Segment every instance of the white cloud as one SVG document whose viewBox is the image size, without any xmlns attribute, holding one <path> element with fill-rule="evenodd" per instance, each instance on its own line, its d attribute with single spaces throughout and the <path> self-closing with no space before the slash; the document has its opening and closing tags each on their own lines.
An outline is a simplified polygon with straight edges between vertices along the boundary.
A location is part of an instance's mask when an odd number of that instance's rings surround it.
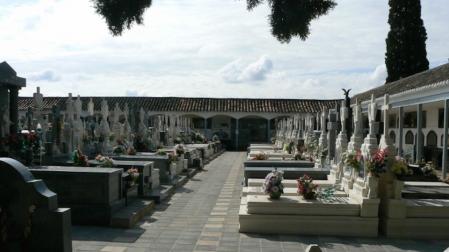
<svg viewBox="0 0 449 252">
<path fill-rule="evenodd" d="M 261 81 L 265 80 L 267 75 L 272 71 L 273 65 L 272 61 L 266 56 L 261 56 L 258 60 L 245 66 L 245 64 L 243 64 L 241 59 L 238 59 L 227 64 L 219 71 L 223 79 L 227 82 L 231 83 L 250 82 L 254 82 Z"/>
<path fill-rule="evenodd" d="M 138 96 L 138 91 L 134 90 L 126 90 L 126 94 L 124 95 L 129 96 L 134 96 L 132 97 Z"/>
<path fill-rule="evenodd" d="M 27 76 L 28 80 L 33 81 L 39 82 L 42 81 L 52 82 L 56 82 L 61 80 L 61 76 L 57 74 L 54 70 L 46 70 L 41 72 L 35 73 L 33 73 Z"/>
<path fill-rule="evenodd" d="M 120 37 L 112 37 L 108 31 L 105 22 L 95 11 L 90 0 L 28 0 L 24 1 L 5 1 L 0 6 L 0 49 L 1 61 L 6 60 L 17 72 L 19 76 L 29 77 L 27 87 L 20 91 L 20 95 L 31 95 L 39 84 L 45 96 L 64 95 L 70 92 L 86 96 L 93 95 L 133 95 L 137 89 L 137 95 L 161 96 L 254 97 L 314 98 L 341 98 L 340 88 L 353 88 L 351 95 L 384 83 L 385 77 L 384 57 L 385 53 L 385 40 L 388 30 L 388 1 L 368 0 L 339 0 L 336 8 L 327 15 L 312 22 L 310 37 L 306 42 L 294 38 L 290 44 L 282 44 L 272 37 L 267 19 L 269 12 L 267 5 L 262 5 L 249 13 L 246 9 L 246 1 L 200 0 L 185 1 L 173 0 L 155 1 L 145 13 L 143 26 L 134 26 Z M 422 1 L 424 22 L 428 33 L 427 49 L 429 62 L 446 62 L 449 55 L 447 24 L 449 8 L 445 0 Z M 53 69 L 45 73 L 44 69 Z"/>
</svg>

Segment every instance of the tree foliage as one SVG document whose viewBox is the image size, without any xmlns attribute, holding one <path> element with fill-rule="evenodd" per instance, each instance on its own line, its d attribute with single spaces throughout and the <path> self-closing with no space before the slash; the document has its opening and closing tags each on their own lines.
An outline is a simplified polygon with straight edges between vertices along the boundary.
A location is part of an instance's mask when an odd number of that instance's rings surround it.
<svg viewBox="0 0 449 252">
<path fill-rule="evenodd" d="M 318 18 L 319 16 L 327 14 L 329 10 L 333 9 L 337 5 L 333 0 L 267 0 L 268 3 L 271 9 L 271 13 L 269 16 L 272 34 L 282 43 L 286 43 L 290 42 L 291 38 L 298 35 L 302 40 L 306 40 L 310 32 L 310 24 L 312 20 Z M 264 2 L 264 0 L 247 0 L 247 6 L 248 10 L 251 10 L 257 6 Z"/>
<path fill-rule="evenodd" d="M 115 36 L 120 36 L 125 28 L 130 29 L 133 23 L 142 24 L 143 22 L 143 14 L 145 11 L 145 9 L 151 6 L 151 0 L 92 0 L 97 13 L 104 17 L 111 33 Z"/>
<path fill-rule="evenodd" d="M 389 0 L 390 11 L 389 16 L 390 31 L 386 40 L 386 55 L 385 59 L 388 75 L 386 82 L 391 82 L 429 69 L 429 63 L 427 59 L 426 44 L 427 34 L 421 16 L 421 7 L 420 0 Z"/>
</svg>

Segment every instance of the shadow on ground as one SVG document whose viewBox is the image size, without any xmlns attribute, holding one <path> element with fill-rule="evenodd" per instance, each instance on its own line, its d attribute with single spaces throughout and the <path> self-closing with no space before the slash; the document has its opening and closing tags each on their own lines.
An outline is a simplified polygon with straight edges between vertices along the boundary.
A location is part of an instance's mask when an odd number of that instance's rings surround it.
<svg viewBox="0 0 449 252">
<path fill-rule="evenodd" d="M 132 243 L 136 241 L 145 231 L 144 229 L 140 228 L 127 229 L 109 228 L 105 227 L 83 226 L 72 226 L 72 240 L 95 241 L 117 242 L 126 243 Z"/>
</svg>

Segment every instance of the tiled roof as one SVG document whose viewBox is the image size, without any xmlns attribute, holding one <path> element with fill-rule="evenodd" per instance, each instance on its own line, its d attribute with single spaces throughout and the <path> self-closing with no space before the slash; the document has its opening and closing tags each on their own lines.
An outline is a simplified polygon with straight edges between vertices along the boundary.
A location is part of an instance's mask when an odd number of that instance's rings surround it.
<svg viewBox="0 0 449 252">
<path fill-rule="evenodd" d="M 122 109 L 127 102 L 130 109 L 134 106 L 150 111 L 159 111 L 163 112 L 167 111 L 188 112 L 237 112 L 282 113 L 293 113 L 306 112 L 313 113 L 321 111 L 321 107 L 333 108 L 342 100 L 319 100 L 297 99 L 256 99 L 234 98 L 192 98 L 170 97 L 92 97 L 96 111 L 100 109 L 102 99 L 106 99 L 110 110 L 114 108 L 116 101 Z M 44 110 L 50 110 L 54 104 L 64 109 L 67 97 L 44 97 L 43 102 Z M 29 97 L 19 97 L 19 110 L 26 110 L 32 106 L 33 98 Z M 86 109 L 90 97 L 81 97 L 83 109 Z"/>
<path fill-rule="evenodd" d="M 449 63 L 448 63 L 432 69 L 418 73 L 402 79 L 383 85 L 356 95 L 352 97 L 351 102 L 355 104 L 355 97 L 360 101 L 370 100 L 372 94 L 374 94 L 375 98 L 383 96 L 385 94 L 394 95 L 402 92 L 435 84 L 440 82 L 449 80 Z"/>
</svg>

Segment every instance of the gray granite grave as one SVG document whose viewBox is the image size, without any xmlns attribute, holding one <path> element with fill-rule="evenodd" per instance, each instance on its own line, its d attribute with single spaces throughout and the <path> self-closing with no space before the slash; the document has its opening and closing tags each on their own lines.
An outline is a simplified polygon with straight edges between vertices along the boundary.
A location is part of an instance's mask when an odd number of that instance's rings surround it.
<svg viewBox="0 0 449 252">
<path fill-rule="evenodd" d="M 45 181 L 45 182 L 50 189 L 58 194 L 59 201 L 61 206 L 72 208 L 72 221 L 74 224 L 103 225 L 109 225 L 113 214 L 125 206 L 125 202 L 123 194 L 122 169 L 111 168 L 83 167 L 39 166 L 41 167 L 33 167 L 29 169 L 34 176 Z"/>
<path fill-rule="evenodd" d="M 154 167 L 154 162 L 148 161 L 135 161 L 117 160 L 113 160 L 113 168 L 122 168 L 125 172 L 129 169 L 133 168 L 137 169 L 139 173 L 138 184 L 138 195 L 143 196 L 148 195 L 151 188 L 150 179 L 151 171 Z M 97 166 L 102 164 L 95 160 L 89 160 L 89 165 Z"/>
<path fill-rule="evenodd" d="M 113 158 L 114 160 L 131 161 L 150 161 L 154 162 L 154 168 L 158 168 L 160 173 L 159 172 L 160 180 L 161 184 L 170 184 L 169 171 L 170 166 L 170 162 L 168 156 L 166 155 L 120 155 L 118 156 L 114 156 Z"/>
<path fill-rule="evenodd" d="M 27 168 L 17 161 L 9 158 L 0 158 L 0 222 L 1 226 L 0 239 L 0 251 L 56 251 L 67 252 L 72 251 L 71 220 L 71 211 L 67 208 L 58 208 L 58 195 L 48 189 L 45 183 L 41 180 L 36 178 L 29 172 Z"/>
</svg>

